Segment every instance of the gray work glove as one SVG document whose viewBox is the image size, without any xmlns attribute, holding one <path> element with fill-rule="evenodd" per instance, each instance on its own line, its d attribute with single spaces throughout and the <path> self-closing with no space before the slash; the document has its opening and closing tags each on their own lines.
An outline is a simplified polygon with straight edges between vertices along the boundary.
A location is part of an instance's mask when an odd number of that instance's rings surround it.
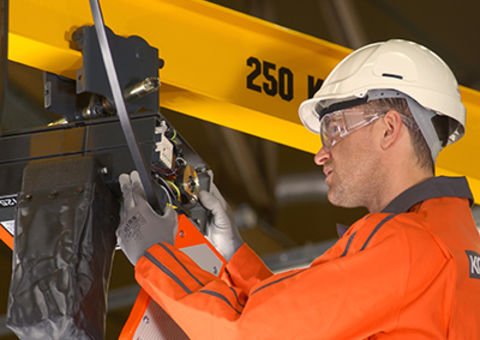
<svg viewBox="0 0 480 340">
<path fill-rule="evenodd" d="M 132 171 L 130 175 L 122 173 L 119 177 L 119 181 L 123 196 L 123 201 L 120 213 L 120 224 L 116 232 L 117 241 L 122 250 L 133 265 L 135 265 L 139 258 L 153 245 L 160 242 L 166 242 L 173 245 L 178 226 L 177 215 L 175 211 L 170 206 L 165 207 L 163 215 L 157 214 L 147 202 L 143 187 L 137 171 Z"/>
<path fill-rule="evenodd" d="M 200 201 L 206 209 L 210 210 L 213 215 L 207 224 L 207 237 L 212 244 L 228 262 L 236 251 L 242 246 L 244 242 L 240 235 L 236 226 L 229 208 L 226 202 L 214 184 L 212 183 L 210 192 L 205 191 L 201 191 L 199 195 Z"/>
</svg>

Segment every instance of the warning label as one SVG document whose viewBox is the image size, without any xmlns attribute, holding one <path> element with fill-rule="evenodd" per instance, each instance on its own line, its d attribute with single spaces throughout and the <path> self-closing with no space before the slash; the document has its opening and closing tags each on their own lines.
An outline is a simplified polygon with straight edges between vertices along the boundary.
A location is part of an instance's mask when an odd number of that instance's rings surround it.
<svg viewBox="0 0 480 340">
<path fill-rule="evenodd" d="M 17 194 L 11 195 L 0 196 L 0 224 L 9 234 L 13 235 L 14 233 L 15 208 L 17 204 Z"/>
</svg>

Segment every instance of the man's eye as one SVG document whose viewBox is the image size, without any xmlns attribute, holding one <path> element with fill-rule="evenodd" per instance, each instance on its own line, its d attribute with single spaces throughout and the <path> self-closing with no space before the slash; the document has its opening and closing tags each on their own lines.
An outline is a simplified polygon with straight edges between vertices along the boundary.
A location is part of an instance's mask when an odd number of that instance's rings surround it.
<svg viewBox="0 0 480 340">
<path fill-rule="evenodd" d="M 331 121 L 329 125 L 328 126 L 327 130 L 328 132 L 331 136 L 339 134 L 341 130 L 341 126 L 340 126 L 339 122 L 335 121 Z"/>
</svg>

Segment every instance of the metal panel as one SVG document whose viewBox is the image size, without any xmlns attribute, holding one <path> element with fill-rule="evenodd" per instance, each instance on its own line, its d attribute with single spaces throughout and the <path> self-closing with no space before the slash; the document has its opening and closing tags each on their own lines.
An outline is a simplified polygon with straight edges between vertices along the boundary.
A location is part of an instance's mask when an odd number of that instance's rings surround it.
<svg viewBox="0 0 480 340">
<path fill-rule="evenodd" d="M 23 169 L 30 161 L 40 159 L 50 159 L 73 155 L 93 155 L 98 162 L 110 171 L 108 178 L 115 179 L 122 173 L 132 170 L 133 164 L 126 146 L 125 138 L 121 131 L 118 121 L 110 118 L 89 122 L 84 126 L 76 126 L 72 124 L 49 129 L 44 131 L 32 131 L 0 138 L 0 176 L 10 179 L 0 183 L 0 195 L 14 194 L 20 191 Z M 152 153 L 154 146 L 154 129 L 156 116 L 152 114 L 132 118 L 132 123 L 137 134 L 144 137 L 140 140 L 140 145 L 149 165 L 152 159 Z"/>
<path fill-rule="evenodd" d="M 138 0 L 133 2 L 126 0 L 103 0 L 102 5 L 106 23 L 115 33 L 126 36 L 139 35 L 159 49 L 161 58 L 165 59 L 165 65 L 160 74 L 163 83 L 160 100 L 161 106 L 296 148 L 314 153 L 320 146 L 319 138 L 302 127 L 297 116 L 297 108 L 300 102 L 308 97 L 328 73 L 350 50 L 204 1 L 182 0 Z M 10 5 L 9 59 L 44 70 L 74 78 L 76 69 L 80 68 L 80 53 L 70 48 L 71 33 L 80 26 L 92 24 L 87 1 L 62 1 L 15 0 Z M 467 134 L 462 141 L 442 152 L 438 160 L 438 174 L 468 174 L 476 200 L 480 200 L 480 158 L 471 156 L 480 146 L 480 92 L 462 87 L 461 92 L 467 108 Z"/>
</svg>

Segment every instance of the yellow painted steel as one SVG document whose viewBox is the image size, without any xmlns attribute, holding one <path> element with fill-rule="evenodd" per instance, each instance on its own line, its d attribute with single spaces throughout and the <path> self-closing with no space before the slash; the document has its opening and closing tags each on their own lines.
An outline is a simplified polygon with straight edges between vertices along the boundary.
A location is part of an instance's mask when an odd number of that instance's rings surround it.
<svg viewBox="0 0 480 340">
<path fill-rule="evenodd" d="M 303 128 L 297 116 L 298 104 L 309 96 L 309 78 L 311 90 L 318 79 L 324 79 L 329 72 L 351 50 L 334 44 L 203 1 L 193 0 L 102 0 L 101 4 L 106 24 L 117 34 L 125 36 L 138 35 L 159 49 L 160 55 L 166 62 L 160 73 L 162 84 L 160 92 L 160 103 L 163 107 L 248 133 L 312 153 L 320 147 L 320 139 Z M 27 65 L 73 78 L 81 63 L 80 53 L 70 49 L 69 45 L 71 34 L 76 28 L 93 23 L 87 0 L 16 0 L 10 2 L 9 59 Z M 476 197 L 480 201 L 480 157 L 475 156 L 476 150 L 480 149 L 480 92 L 462 87 L 461 92 L 467 108 L 467 134 L 463 140 L 441 152 L 438 162 L 438 173 L 468 175 Z M 250 75 L 251 80 L 249 89 L 246 82 Z"/>
</svg>

